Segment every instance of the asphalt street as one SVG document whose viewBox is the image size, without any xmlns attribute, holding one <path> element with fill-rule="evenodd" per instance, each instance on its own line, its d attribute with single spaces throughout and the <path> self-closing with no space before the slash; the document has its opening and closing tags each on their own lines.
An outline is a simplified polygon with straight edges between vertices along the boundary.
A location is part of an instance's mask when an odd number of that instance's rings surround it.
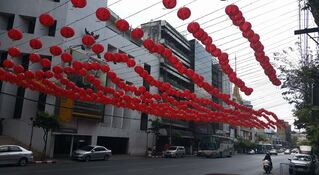
<svg viewBox="0 0 319 175">
<path fill-rule="evenodd" d="M 4 166 L 0 167 L 0 174 L 3 175 L 125 175 L 200 175 L 263 175 L 264 173 L 262 167 L 261 161 L 265 155 L 236 155 L 231 158 L 217 158 L 217 159 L 193 157 L 177 158 L 150 158 L 146 159 L 142 158 L 138 159 L 122 160 L 96 161 L 88 162 L 80 162 L 74 161 L 58 162 L 55 164 L 35 164 L 24 167 L 11 166 L 9 167 Z M 272 174 L 273 175 L 280 175 L 279 173 L 280 163 L 288 163 L 288 159 L 290 156 L 281 154 L 277 156 L 272 156 L 274 168 Z"/>
</svg>

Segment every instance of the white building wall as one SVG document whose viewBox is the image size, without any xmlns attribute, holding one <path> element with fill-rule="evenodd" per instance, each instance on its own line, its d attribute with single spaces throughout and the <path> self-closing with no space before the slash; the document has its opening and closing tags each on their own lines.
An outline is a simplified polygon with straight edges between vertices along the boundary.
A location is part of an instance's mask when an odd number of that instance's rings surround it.
<svg viewBox="0 0 319 175">
<path fill-rule="evenodd" d="M 27 2 L 24 0 L 11 0 L 9 1 L 0 1 L 0 12 L 3 13 L 13 14 L 15 15 L 13 27 L 22 30 L 22 31 L 27 29 L 22 16 L 33 17 L 37 17 L 36 21 L 34 34 L 23 33 L 23 39 L 19 41 L 12 41 L 8 38 L 6 30 L 2 29 L 0 31 L 0 40 L 1 42 L 0 51 L 6 51 L 9 47 L 18 46 L 22 53 L 29 53 L 34 52 L 30 47 L 28 41 L 33 38 L 40 38 L 43 42 L 43 48 L 47 48 L 55 43 L 59 43 L 62 41 L 57 30 L 55 37 L 48 36 L 48 29 L 41 25 L 38 18 L 43 13 L 49 11 L 49 14 L 53 16 L 57 21 L 57 28 L 59 28 L 65 24 L 66 5 L 56 8 L 58 6 L 67 0 L 63 0 L 59 3 L 51 1 L 35 0 L 28 0 Z M 21 118 L 16 120 L 12 119 L 14 114 L 14 109 L 16 100 L 15 96 L 17 91 L 17 86 L 3 82 L 0 97 L 0 118 L 5 118 L 3 125 L 4 125 L 4 134 L 10 136 L 11 136 L 27 145 L 29 144 L 31 129 L 31 123 L 30 118 L 35 117 L 37 110 L 37 102 L 39 93 L 26 89 L 24 97 L 32 100 L 24 100 Z M 34 132 L 32 145 L 34 150 L 41 151 L 43 147 L 42 136 L 42 131 L 35 127 Z M 40 49 L 38 53 L 42 55 L 50 55 L 48 49 Z M 31 70 L 40 68 L 39 64 L 28 64 Z M 48 97 L 46 102 L 55 102 L 55 97 Z M 21 60 L 14 58 L 15 63 L 21 63 Z M 5 93 L 12 94 L 13 96 L 6 95 Z M 48 143 L 51 141 L 49 136 Z M 48 145 L 48 150 L 51 148 Z M 52 62 L 56 64 L 56 61 Z"/>
<path fill-rule="evenodd" d="M 106 27 L 104 22 L 98 22 L 94 13 L 99 6 L 106 6 L 106 0 L 90 0 L 87 7 L 83 9 L 77 9 L 73 8 L 70 2 L 55 10 L 49 13 L 58 20 L 57 30 L 66 24 L 72 23 L 70 26 L 76 30 L 76 34 L 73 38 L 66 40 L 61 37 L 59 31 L 56 32 L 56 37 L 41 37 L 44 45 L 43 48 L 47 48 L 51 45 L 58 44 L 64 41 L 63 48 L 66 49 L 71 47 L 82 52 L 79 47 L 73 47 L 81 43 L 81 36 L 85 33 L 84 28 L 90 31 L 96 31 L 95 33 L 101 35 L 97 41 L 105 45 L 105 49 L 109 44 L 135 57 L 137 64 L 143 66 L 144 62 L 151 66 L 151 75 L 157 80 L 159 76 L 159 61 L 157 57 L 148 53 L 145 49 L 139 47 L 128 40 L 126 36 L 117 33 L 108 28 L 114 28 L 113 23 L 107 23 L 108 27 Z M 140 130 L 140 125 L 141 113 L 127 109 L 115 108 L 111 105 L 106 106 L 104 123 L 96 122 L 89 122 L 86 120 L 74 120 L 66 125 L 73 127 L 77 127 L 78 135 L 92 135 L 92 144 L 96 144 L 97 136 L 116 137 L 122 137 L 129 138 L 128 154 L 140 155 L 145 153 L 146 145 L 146 132 Z M 1 104 L 7 105 L 0 105 L 0 117 L 5 118 L 4 123 L 4 134 L 11 136 L 28 145 L 31 131 L 30 117 L 35 117 L 37 110 L 37 102 L 24 100 L 23 110 L 21 119 L 17 120 L 12 119 L 15 102 L 15 98 L 6 96 L 2 94 L 0 96 Z M 38 17 L 43 12 L 51 9 L 67 1 L 63 0 L 59 3 L 49 1 L 37 0 L 33 0 L 27 3 L 23 0 L 13 0 L 11 1 L 0 1 L 0 12 L 13 13 L 17 15 L 22 15 Z M 32 52 L 28 45 L 29 39 L 43 35 L 42 27 L 37 18 L 35 34 L 24 34 L 24 40 L 12 43 L 7 37 L 6 33 L 0 36 L 1 45 L 0 50 L 6 50 L 9 46 L 24 43 L 23 45 L 19 46 L 22 52 L 28 53 Z M 123 80 L 128 81 L 137 86 L 142 86 L 143 80 L 133 70 L 128 68 L 123 64 L 114 64 L 110 63 L 111 70 L 115 71 Z M 39 128 L 35 128 L 33 139 L 33 149 L 39 151 L 43 149 L 42 132 Z M 8 93 L 16 94 L 16 88 L 14 85 L 3 83 L 2 91 Z M 38 100 L 38 93 L 27 90 L 24 97 Z M 49 138 L 48 152 L 52 157 L 54 142 L 54 136 Z M 51 96 L 47 96 L 47 103 L 55 104 L 55 97 Z M 46 110 L 53 114 L 55 105 L 46 105 Z M 57 65 L 60 61 L 60 57 L 55 57 L 51 65 Z M 158 92 L 156 88 L 152 87 L 149 89 L 153 94 Z M 40 54 L 49 55 L 48 49 L 44 49 Z M 14 26 L 19 26 L 19 21 L 15 20 Z M 30 68 L 37 69 L 38 65 L 34 64 Z M 119 119 L 119 124 L 114 123 L 116 119 Z M 123 118 L 112 117 L 114 114 Z M 89 16 L 82 20 L 78 20 L 85 16 Z M 92 55 L 89 50 L 86 54 Z M 152 139 L 149 135 L 149 143 Z M 2 33 L 7 31 L 0 31 Z M 152 119 L 154 117 L 148 116 Z"/>
</svg>

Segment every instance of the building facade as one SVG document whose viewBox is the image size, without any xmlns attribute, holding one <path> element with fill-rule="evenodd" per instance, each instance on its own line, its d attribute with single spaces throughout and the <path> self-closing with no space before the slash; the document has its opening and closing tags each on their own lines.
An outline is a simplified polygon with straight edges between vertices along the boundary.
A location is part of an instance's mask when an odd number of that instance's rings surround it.
<svg viewBox="0 0 319 175">
<path fill-rule="evenodd" d="M 194 70 L 194 46 L 183 36 L 174 28 L 170 24 L 165 21 L 156 21 L 147 23 L 141 25 L 145 33 L 145 37 L 153 39 L 155 42 L 163 44 L 166 47 L 172 50 L 174 55 L 178 57 L 178 58 L 184 65 L 186 67 Z M 166 144 L 173 145 L 181 145 L 185 146 L 187 154 L 191 154 L 193 150 L 195 138 L 193 133 L 193 129 L 190 127 L 191 123 L 186 121 L 166 119 L 161 119 L 160 121 L 161 129 L 162 127 L 160 134 L 157 138 L 156 143 L 156 149 L 159 151 L 163 150 Z M 160 62 L 160 79 L 164 82 L 168 82 L 176 89 L 183 90 L 188 89 L 192 92 L 194 92 L 194 85 L 192 81 L 185 75 L 180 74 L 178 71 L 165 60 L 159 56 Z"/>
<path fill-rule="evenodd" d="M 155 117 L 146 115 L 135 111 L 127 109 L 119 108 L 109 105 L 103 105 L 77 101 L 73 101 L 48 95 L 48 96 L 12 85 L 7 83 L 2 83 L 0 101 L 0 118 L 4 118 L 3 123 L 3 134 L 10 136 L 27 145 L 30 141 L 32 126 L 32 122 L 30 119 L 36 116 L 38 111 L 45 111 L 58 116 L 63 119 L 60 129 L 49 134 L 47 154 L 51 157 L 69 156 L 73 150 L 87 144 L 96 144 L 103 145 L 112 150 L 114 154 L 144 155 L 147 148 L 152 145 L 153 139 L 152 133 L 148 135 L 147 130 L 151 124 L 150 121 Z M 118 31 L 114 25 L 114 21 L 120 18 L 112 12 L 111 20 L 106 23 L 102 22 L 96 22 L 96 15 L 89 15 L 95 8 L 107 5 L 105 1 L 95 0 L 89 3 L 87 7 L 83 9 L 77 9 L 73 8 L 71 3 L 63 0 L 59 1 L 47 1 L 33 0 L 27 3 L 21 0 L 14 0 L 12 1 L 0 2 L 0 6 L 1 24 L 7 22 L 7 28 L 1 30 L 0 40 L 2 44 L 0 48 L 2 61 L 8 57 L 6 53 L 7 48 L 12 45 L 17 45 L 25 55 L 26 61 L 29 53 L 34 52 L 28 47 L 28 42 L 30 38 L 40 37 L 44 44 L 44 50 L 39 54 L 49 57 L 48 47 L 60 43 L 64 51 L 71 53 L 74 59 L 85 61 L 97 60 L 106 65 L 100 57 L 92 53 L 89 48 L 81 47 L 81 37 L 87 33 L 93 32 L 95 36 L 99 35 L 97 41 L 105 46 L 105 51 L 112 52 L 127 53 L 130 57 L 134 57 L 137 63 L 145 68 L 155 79 L 159 79 L 160 63 L 158 58 L 150 54 L 144 49 L 140 47 L 141 42 L 131 41 L 129 33 L 122 33 Z M 128 69 L 125 64 L 107 63 L 113 71 L 115 71 L 120 78 L 128 84 L 133 84 L 137 86 L 146 86 L 142 78 L 137 75 L 132 69 Z M 50 33 L 53 29 L 46 29 L 38 22 L 38 17 L 41 13 L 56 8 L 49 13 L 57 19 L 54 36 L 45 36 L 45 29 Z M 25 27 L 31 31 L 23 30 L 24 34 L 24 38 L 18 42 L 12 42 L 7 38 L 6 31 L 13 27 L 23 26 L 24 24 L 33 25 Z M 42 137 L 43 131 L 38 128 L 33 128 L 32 150 L 41 151 L 43 147 Z M 70 24 L 75 29 L 76 33 L 72 40 L 65 40 L 60 35 L 59 30 L 62 26 Z M 99 75 L 99 79 L 106 85 L 118 89 L 104 74 Z M 61 62 L 59 57 L 52 57 L 52 65 L 60 64 Z M 41 65 L 26 63 L 22 63 L 35 69 L 39 69 Z M 152 93 L 157 93 L 157 89 L 149 86 L 148 90 Z M 75 81 L 79 81 L 83 86 L 88 85 L 82 80 L 75 77 Z M 25 15 L 32 22 L 23 21 Z M 39 7 L 32 4 L 38 4 L 44 11 L 39 11 Z M 19 7 L 15 4 L 24 4 Z M 27 43 L 20 46 L 19 43 Z M 30 8 L 26 7 L 26 4 L 30 6 Z"/>
</svg>

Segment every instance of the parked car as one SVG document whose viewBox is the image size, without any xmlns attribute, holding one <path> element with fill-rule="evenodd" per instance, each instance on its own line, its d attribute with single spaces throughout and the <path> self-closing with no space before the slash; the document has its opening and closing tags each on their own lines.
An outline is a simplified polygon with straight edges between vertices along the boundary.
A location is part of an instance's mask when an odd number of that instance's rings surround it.
<svg viewBox="0 0 319 175">
<path fill-rule="evenodd" d="M 307 173 L 313 175 L 315 174 L 316 163 L 316 159 L 313 156 L 305 154 L 295 154 L 292 159 L 287 159 L 290 160 L 289 169 L 289 174 L 302 173 Z"/>
<path fill-rule="evenodd" d="M 290 149 L 286 149 L 284 152 L 284 154 L 291 154 L 291 150 Z"/>
<path fill-rule="evenodd" d="M 28 162 L 29 163 L 33 161 L 33 155 L 32 151 L 30 151 L 20 146 L 16 145 L 1 145 L 0 148 L 0 164 L 16 164 L 21 166 L 25 166 Z"/>
<path fill-rule="evenodd" d="M 164 152 L 164 157 L 176 157 L 174 158 L 180 157 L 184 157 L 185 153 L 185 149 L 184 146 L 171 146 L 165 151 Z"/>
<path fill-rule="evenodd" d="M 270 155 L 278 155 L 278 153 L 276 149 L 272 149 L 269 151 Z"/>
<path fill-rule="evenodd" d="M 88 145 L 74 151 L 72 155 L 72 158 L 76 160 L 82 160 L 87 162 L 91 160 L 108 160 L 112 155 L 112 151 L 102 146 L 92 145 Z"/>
<path fill-rule="evenodd" d="M 256 153 L 255 150 L 251 149 L 252 150 L 248 151 L 248 154 L 255 154 Z"/>
</svg>

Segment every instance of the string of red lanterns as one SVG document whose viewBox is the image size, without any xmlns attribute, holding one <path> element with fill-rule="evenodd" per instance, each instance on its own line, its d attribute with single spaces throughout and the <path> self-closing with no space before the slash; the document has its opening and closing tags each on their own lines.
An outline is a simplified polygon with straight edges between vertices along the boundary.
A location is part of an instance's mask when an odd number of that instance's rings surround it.
<svg viewBox="0 0 319 175">
<path fill-rule="evenodd" d="M 229 57 L 227 53 L 223 52 L 214 44 L 212 39 L 205 30 L 200 27 L 199 23 L 195 22 L 192 22 L 188 24 L 187 28 L 188 32 L 189 32 L 204 45 L 205 45 L 206 51 L 216 58 L 218 58 L 221 68 L 226 75 L 228 75 L 230 81 L 240 88 L 239 89 L 247 95 L 250 95 L 253 91 L 253 89 L 246 86 L 244 82 L 239 78 L 237 76 L 236 72 L 234 72 L 234 71 L 229 64 Z"/>
<path fill-rule="evenodd" d="M 229 16 L 235 26 L 238 26 L 242 33 L 243 37 L 247 39 L 250 43 L 250 47 L 254 50 L 256 59 L 264 70 L 265 75 L 267 75 L 269 79 L 272 83 L 273 84 L 277 86 L 280 86 L 281 84 L 280 80 L 277 78 L 275 69 L 273 67 L 269 61 L 269 57 L 265 55 L 264 48 L 263 44 L 260 41 L 260 36 L 252 30 L 252 26 L 251 23 L 247 22 L 243 16 L 242 12 L 239 10 L 238 6 L 231 4 L 233 5 L 228 5 L 225 9 L 226 14 Z"/>
<path fill-rule="evenodd" d="M 253 118 L 246 121 L 238 121 L 241 119 L 236 115 L 225 115 L 226 112 L 235 114 L 240 112 L 235 110 L 229 111 L 221 106 L 222 113 L 217 113 L 201 106 L 196 103 L 199 101 L 205 103 L 208 105 L 216 107 L 220 107 L 218 104 L 214 104 L 211 100 L 205 99 L 205 100 L 197 98 L 196 94 L 186 91 L 182 92 L 172 89 L 170 84 L 161 82 L 156 80 L 151 76 L 141 67 L 136 65 L 135 61 L 132 59 L 127 59 L 124 57 L 115 56 L 115 60 L 122 62 L 126 62 L 127 66 L 136 69 L 140 76 L 154 85 L 161 91 L 176 96 L 184 96 L 191 100 L 178 102 L 173 96 L 167 96 L 165 100 L 170 101 L 167 103 L 159 104 L 159 106 L 164 105 L 163 108 L 157 108 L 153 106 L 156 110 L 151 113 L 160 115 L 162 112 L 164 117 L 170 117 L 169 113 L 165 112 L 167 110 L 160 110 L 165 108 L 174 113 L 180 112 L 179 115 L 172 116 L 179 119 L 185 119 L 185 115 L 187 120 L 204 121 L 224 121 L 245 126 L 264 127 L 268 127 L 272 125 L 271 121 L 268 125 L 260 120 L 254 120 L 258 118 Z M 45 71 L 39 70 L 33 73 L 27 69 L 24 73 L 24 68 L 19 65 L 15 65 L 13 61 L 8 59 L 4 64 L 6 68 L 13 69 L 17 76 L 9 72 L 7 76 L 15 78 L 12 81 L 25 78 L 29 81 L 33 79 L 52 82 L 48 79 L 53 77 L 57 79 L 62 83 L 72 87 L 71 81 L 63 77 L 60 67 L 53 67 L 53 71 Z M 107 67 L 98 65 L 98 63 L 93 64 L 89 64 L 73 61 L 72 56 L 62 52 L 61 48 L 57 46 L 50 46 L 50 52 L 53 56 L 57 56 L 61 55 L 62 62 L 71 62 L 73 67 L 67 67 L 63 68 L 63 73 L 77 73 L 82 76 L 87 75 L 88 71 L 94 69 L 100 69 L 106 71 Z M 92 37 L 83 37 L 82 40 L 83 44 L 91 48 L 94 53 L 99 54 L 104 51 L 104 46 L 99 44 L 94 44 L 96 40 Z M 183 67 L 179 69 L 194 78 L 192 80 L 207 89 L 209 89 L 209 83 L 202 81 L 203 77 L 197 74 L 192 70 Z M 35 62 L 39 62 L 42 66 L 47 68 L 51 67 L 51 61 L 46 58 L 41 58 L 38 54 L 34 53 L 29 56 L 30 61 Z M 74 37 L 75 31 L 70 27 L 66 26 L 60 29 L 61 35 L 66 38 Z M 166 50 L 164 46 L 160 45 L 156 45 L 156 47 L 152 47 L 151 53 L 156 52 L 161 52 L 168 57 L 172 57 L 172 52 Z M 129 23 L 125 20 L 118 20 L 116 23 L 116 27 L 122 32 L 128 31 L 129 27 Z M 97 10 L 96 13 L 97 18 L 102 21 L 108 20 L 108 9 Z M 113 77 L 118 86 L 122 86 L 124 90 L 128 91 L 134 89 L 133 87 L 123 85 L 124 82 L 119 81 L 115 73 L 114 74 L 110 73 L 109 77 Z M 143 30 L 136 28 L 131 33 L 131 38 L 137 40 L 142 38 L 144 34 Z M 86 0 L 70 0 L 75 8 L 84 8 L 86 5 Z M 71 93 L 67 89 L 57 88 L 54 90 L 47 90 L 56 96 L 60 96 L 64 93 Z M 181 8 L 179 17 L 182 19 L 187 19 L 190 15 L 190 9 Z M 11 32 L 11 37 L 8 35 L 10 39 L 15 40 L 22 39 L 22 33 L 16 30 Z M 41 91 L 41 92 L 46 89 L 35 82 L 30 82 L 30 89 Z M 31 48 L 35 49 L 42 47 L 42 42 L 40 40 L 36 41 L 29 42 Z M 174 8 L 176 5 L 176 1 L 171 0 L 167 1 L 163 0 L 164 7 Z M 42 14 L 46 17 L 43 23 L 39 21 L 44 25 L 48 27 L 53 17 L 47 14 Z M 145 98 L 149 105 L 155 105 L 144 96 L 144 94 L 133 90 L 135 95 L 140 93 L 141 98 Z M 154 94 L 150 96 L 156 100 L 160 100 L 163 96 L 158 94 Z M 177 111 L 169 108 L 168 104 L 172 104 L 182 111 Z M 203 42 L 208 43 L 212 43 L 212 38 L 207 36 Z M 12 49 L 12 55 L 18 57 L 17 49 Z M 25 81 L 21 81 L 18 85 L 25 86 L 29 84 Z M 252 116 L 261 113 L 261 112 L 250 111 Z M 217 98 L 224 98 L 226 94 L 218 94 Z M 197 109 L 195 110 L 185 108 L 189 105 Z M 96 79 L 88 78 L 94 80 L 92 84 L 98 85 Z M 150 106 L 145 106 L 145 104 L 139 105 L 151 110 Z M 95 100 L 93 96 L 83 100 Z M 0 77 L 4 77 L 2 73 L 3 69 L 0 69 Z M 173 57 L 170 61 L 174 62 L 176 61 Z M 262 111 L 268 115 L 272 115 L 271 113 L 267 113 Z M 92 93 L 89 89 L 88 95 Z M 211 119 L 210 114 L 215 117 Z M 197 115 L 187 115 L 189 113 Z M 142 111 L 146 109 L 141 109 L 138 111 Z M 247 115 L 240 114 L 244 117 Z M 78 71 L 74 71 L 77 67 Z M 240 105 L 236 107 L 236 108 L 240 108 Z M 170 90 L 165 90 L 166 87 Z M 41 47 L 40 46 L 39 41 L 41 42 Z M 118 93 L 122 94 L 120 90 Z M 125 97 L 129 99 L 130 97 Z"/>
</svg>

